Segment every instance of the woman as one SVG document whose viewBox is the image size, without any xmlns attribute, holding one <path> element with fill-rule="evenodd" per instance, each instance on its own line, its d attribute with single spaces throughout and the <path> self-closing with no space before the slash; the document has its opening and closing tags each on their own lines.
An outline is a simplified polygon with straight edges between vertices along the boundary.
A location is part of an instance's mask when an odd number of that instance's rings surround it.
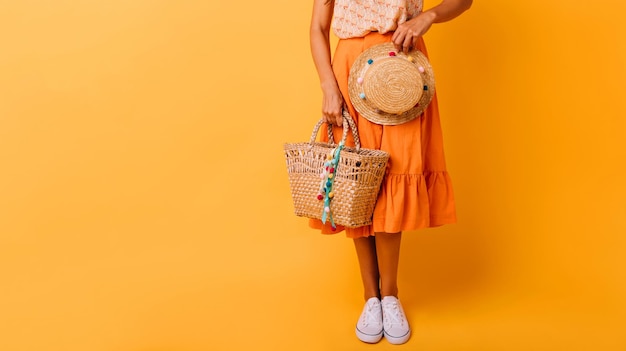
<svg viewBox="0 0 626 351">
<path fill-rule="evenodd" d="M 471 6 L 472 0 L 443 0 L 439 5 L 422 12 L 422 0 L 314 0 L 310 34 L 312 55 L 318 73 L 323 94 L 322 109 L 323 119 L 337 128 L 342 125 L 342 108 L 346 108 L 358 126 L 362 147 L 385 150 L 390 153 L 388 169 L 375 207 L 372 225 L 359 228 L 346 228 L 346 235 L 354 240 L 360 268 L 366 302 L 356 327 L 357 336 L 362 342 L 375 343 L 384 337 L 392 344 L 403 344 L 410 338 L 410 329 L 398 297 L 397 275 L 402 231 L 412 230 L 452 223 L 456 220 L 450 177 L 446 171 L 436 95 L 421 116 L 403 124 L 382 126 L 369 121 L 357 113 L 349 100 L 348 87 L 348 74 L 352 63 L 361 52 L 376 44 L 392 42 L 397 50 L 406 53 L 416 48 L 427 54 L 422 37 L 434 23 L 446 22 L 458 16 Z M 340 39 L 331 65 L 329 37 L 331 29 Z M 319 221 L 311 220 L 311 226 L 327 233 L 337 233 Z M 334 136 L 342 135 L 338 128 Z"/>
</svg>

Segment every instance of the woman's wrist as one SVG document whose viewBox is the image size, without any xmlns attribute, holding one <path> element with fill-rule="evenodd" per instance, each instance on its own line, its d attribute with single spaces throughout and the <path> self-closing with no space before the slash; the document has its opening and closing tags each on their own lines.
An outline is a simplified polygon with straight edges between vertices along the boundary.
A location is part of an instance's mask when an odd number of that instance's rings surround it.
<svg viewBox="0 0 626 351">
<path fill-rule="evenodd" d="M 436 23 L 437 18 L 438 16 L 437 11 L 433 10 L 435 9 L 430 9 L 428 10 L 423 12 L 417 17 L 422 17 L 423 19 L 428 21 L 431 24 Z"/>
<path fill-rule="evenodd" d="M 443 0 L 440 4 L 426 11 L 425 11 L 420 14 L 428 17 L 432 24 L 437 23 L 445 22 L 451 20 L 455 18 L 465 11 L 471 7 L 473 0 Z"/>
<path fill-rule="evenodd" d="M 337 82 L 333 78 L 333 80 L 322 81 L 320 84 L 320 86 L 323 92 L 335 91 L 339 90 Z"/>
</svg>

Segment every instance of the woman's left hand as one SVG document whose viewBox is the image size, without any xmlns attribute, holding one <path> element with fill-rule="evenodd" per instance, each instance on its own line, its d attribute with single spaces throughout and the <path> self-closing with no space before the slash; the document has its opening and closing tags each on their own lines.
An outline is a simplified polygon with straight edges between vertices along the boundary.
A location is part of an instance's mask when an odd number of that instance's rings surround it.
<svg viewBox="0 0 626 351">
<path fill-rule="evenodd" d="M 430 12 L 423 12 L 412 19 L 398 26 L 392 37 L 392 41 L 396 49 L 396 50 L 404 52 L 405 54 L 416 47 L 418 42 L 418 39 L 428 31 L 433 23 L 434 17 Z"/>
</svg>

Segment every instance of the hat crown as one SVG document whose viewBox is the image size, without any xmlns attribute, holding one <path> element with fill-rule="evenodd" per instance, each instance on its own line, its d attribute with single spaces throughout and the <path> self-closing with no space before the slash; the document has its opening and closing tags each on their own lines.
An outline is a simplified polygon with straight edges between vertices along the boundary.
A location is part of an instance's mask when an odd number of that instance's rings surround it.
<svg viewBox="0 0 626 351">
<path fill-rule="evenodd" d="M 422 76 L 415 64 L 405 59 L 397 56 L 390 56 L 374 61 L 368 68 L 364 76 L 363 83 L 363 90 L 369 102 L 378 109 L 385 112 L 393 114 L 400 114 L 416 106 L 418 103 L 423 93 L 423 81 Z"/>
</svg>

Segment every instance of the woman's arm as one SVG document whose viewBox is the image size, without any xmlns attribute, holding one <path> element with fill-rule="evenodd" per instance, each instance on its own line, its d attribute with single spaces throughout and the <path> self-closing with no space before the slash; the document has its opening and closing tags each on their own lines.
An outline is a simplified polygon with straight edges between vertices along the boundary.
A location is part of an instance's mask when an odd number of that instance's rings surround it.
<svg viewBox="0 0 626 351">
<path fill-rule="evenodd" d="M 396 50 L 403 50 L 405 53 L 416 46 L 418 38 L 423 35 L 428 31 L 432 24 L 444 22 L 454 19 L 465 11 L 470 8 L 473 0 L 443 0 L 440 4 L 422 13 L 410 20 L 398 26 L 392 38 Z"/>
<path fill-rule="evenodd" d="M 331 66 L 330 41 L 329 37 L 333 11 L 334 1 L 320 0 L 314 0 L 314 5 L 310 29 L 310 42 L 312 55 L 318 74 L 323 95 L 322 110 L 322 115 L 325 121 L 331 123 L 338 125 L 342 125 L 342 109 L 344 102 Z"/>
</svg>

